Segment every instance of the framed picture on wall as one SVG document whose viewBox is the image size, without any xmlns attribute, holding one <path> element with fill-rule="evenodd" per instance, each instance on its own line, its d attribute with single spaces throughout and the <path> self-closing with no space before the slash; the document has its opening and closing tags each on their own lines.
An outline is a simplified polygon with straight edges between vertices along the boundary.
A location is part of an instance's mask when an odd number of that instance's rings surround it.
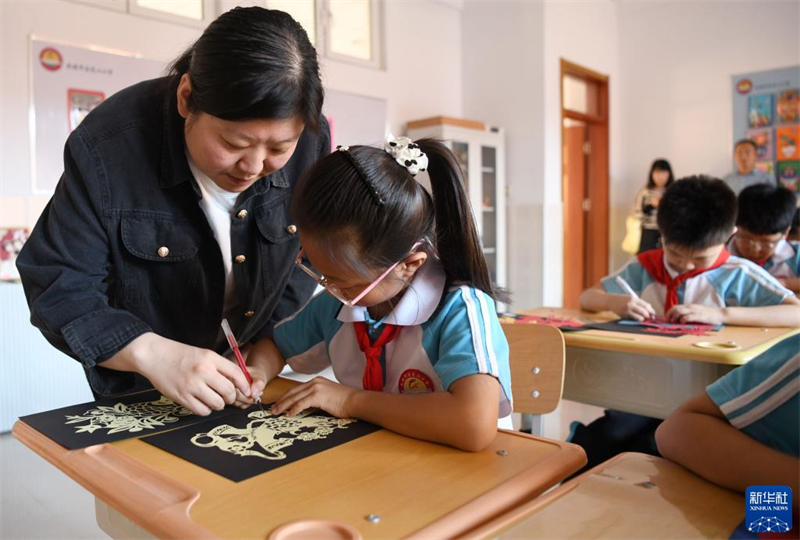
<svg viewBox="0 0 800 540">
<path fill-rule="evenodd" d="M 800 89 L 795 88 L 783 91 L 778 94 L 776 109 L 777 118 L 780 124 L 791 124 L 800 122 Z"/>
<path fill-rule="evenodd" d="M 779 161 L 790 161 L 800 159 L 800 125 L 788 126 L 776 128 L 776 159 Z"/>
<path fill-rule="evenodd" d="M 90 112 L 105 99 L 105 93 L 98 91 L 84 90 L 72 88 L 68 88 L 68 106 L 69 132 L 73 131 Z"/>
<path fill-rule="evenodd" d="M 748 114 L 749 122 L 749 126 L 753 128 L 771 126 L 773 122 L 773 94 L 762 94 L 749 97 L 749 110 Z"/>
<path fill-rule="evenodd" d="M 24 244 L 28 237 L 28 229 L 23 227 L 11 227 L 9 228 L 0 228 L 0 281 L 20 281 L 20 276 L 16 267 L 16 260 Z"/>
<path fill-rule="evenodd" d="M 796 161 L 788 161 L 778 162 L 777 169 L 778 171 L 777 176 L 779 184 L 788 188 L 795 192 L 800 192 L 800 187 L 798 175 L 800 174 L 800 161 L 794 160 Z"/>
<path fill-rule="evenodd" d="M 756 144 L 756 159 L 760 161 L 773 160 L 773 130 L 768 128 L 766 129 L 753 129 L 748 131 L 748 138 Z"/>
</svg>

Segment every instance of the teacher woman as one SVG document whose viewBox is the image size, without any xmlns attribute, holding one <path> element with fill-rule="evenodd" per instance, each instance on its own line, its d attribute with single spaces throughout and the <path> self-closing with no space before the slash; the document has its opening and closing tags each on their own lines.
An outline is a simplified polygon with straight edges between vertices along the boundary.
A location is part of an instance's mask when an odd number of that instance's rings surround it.
<svg viewBox="0 0 800 540">
<path fill-rule="evenodd" d="M 316 284 L 293 265 L 300 243 L 288 209 L 292 187 L 305 169 L 330 150 L 330 131 L 321 111 L 323 94 L 316 54 L 303 28 L 286 13 L 256 7 L 235 9 L 219 17 L 171 67 L 168 77 L 138 83 L 117 93 L 93 110 L 69 137 L 64 152 L 64 174 L 17 261 L 31 312 L 31 321 L 55 347 L 81 362 L 95 396 L 109 396 L 153 387 L 202 416 L 236 402 L 241 405 L 262 389 L 250 387 L 236 364 L 221 356 L 228 348 L 219 323 L 226 316 L 242 346 L 251 344 L 249 355 L 261 355 L 276 322 L 298 310 L 310 296 Z"/>
</svg>

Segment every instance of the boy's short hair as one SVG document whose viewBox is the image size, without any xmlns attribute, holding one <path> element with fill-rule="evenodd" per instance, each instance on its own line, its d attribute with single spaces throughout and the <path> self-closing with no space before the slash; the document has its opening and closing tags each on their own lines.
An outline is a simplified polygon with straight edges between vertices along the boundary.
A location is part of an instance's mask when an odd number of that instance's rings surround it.
<svg viewBox="0 0 800 540">
<path fill-rule="evenodd" d="M 736 142 L 734 146 L 734 150 L 743 144 L 748 144 L 752 146 L 754 150 L 758 151 L 758 146 L 756 142 L 751 139 L 745 138 L 746 139 L 741 139 Z"/>
<path fill-rule="evenodd" d="M 786 232 L 792 224 L 796 211 L 797 198 L 794 193 L 785 187 L 764 183 L 750 186 L 740 192 L 738 202 L 738 214 L 736 225 L 754 234 L 769 235 Z"/>
<path fill-rule="evenodd" d="M 658 208 L 657 223 L 665 244 L 672 244 L 695 250 L 700 250 L 723 244 L 728 240 L 734 229 L 737 213 L 736 195 L 726 183 L 718 179 L 702 175 L 682 178 L 666 189 Z"/>
</svg>

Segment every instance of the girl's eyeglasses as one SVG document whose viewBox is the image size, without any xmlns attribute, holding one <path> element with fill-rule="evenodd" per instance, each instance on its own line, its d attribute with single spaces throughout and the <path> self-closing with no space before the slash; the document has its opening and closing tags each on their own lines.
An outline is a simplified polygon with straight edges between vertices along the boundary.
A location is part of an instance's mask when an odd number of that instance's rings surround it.
<svg viewBox="0 0 800 540">
<path fill-rule="evenodd" d="M 329 282 L 326 278 L 304 264 L 302 260 L 304 250 L 301 249 L 296 259 L 295 264 L 308 275 L 314 279 L 319 285 L 323 287 L 334 297 L 348 307 L 355 307 L 360 300 L 361 300 L 395 269 L 402 261 L 424 242 L 423 238 L 414 244 L 407 255 L 393 264 L 388 268 L 359 294 L 355 297 L 351 299 L 347 299 L 339 287 L 334 284 Z"/>
</svg>

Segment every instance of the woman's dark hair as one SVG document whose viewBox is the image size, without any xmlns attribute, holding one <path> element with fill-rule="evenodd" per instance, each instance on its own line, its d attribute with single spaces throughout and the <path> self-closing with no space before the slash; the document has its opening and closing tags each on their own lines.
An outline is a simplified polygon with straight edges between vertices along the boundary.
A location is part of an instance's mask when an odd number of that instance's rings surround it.
<svg viewBox="0 0 800 540">
<path fill-rule="evenodd" d="M 797 210 L 797 199 L 795 194 L 786 187 L 763 183 L 750 186 L 741 191 L 738 197 L 738 213 L 736 225 L 754 234 L 769 235 L 786 232 L 791 226 Z"/>
<path fill-rule="evenodd" d="M 301 25 L 285 12 L 257 7 L 236 8 L 223 14 L 209 25 L 200 38 L 169 66 L 168 72 L 175 87 L 183 74 L 188 74 L 191 80 L 192 90 L 188 105 L 190 112 L 198 111 L 227 120 L 286 119 L 297 116 L 315 133 L 319 128 L 319 119 L 324 96 L 316 53 Z"/>
<path fill-rule="evenodd" d="M 671 166 L 669 162 L 665 159 L 657 159 L 652 163 L 650 171 L 647 178 L 647 188 L 655 188 L 656 186 L 652 178 L 653 171 L 664 171 L 668 172 L 669 176 L 667 182 L 664 187 L 668 187 L 674 182 L 674 178 Z"/>
<path fill-rule="evenodd" d="M 454 155 L 442 142 L 432 139 L 423 139 L 415 142 L 429 159 L 427 170 L 433 192 L 432 196 L 409 172 L 384 150 L 367 146 L 352 146 L 347 150 L 337 151 L 316 162 L 300 179 L 293 190 L 291 209 L 295 223 L 303 233 L 325 239 L 323 246 L 329 259 L 360 273 L 387 267 L 406 256 L 418 240 L 426 237 L 434 251 L 442 262 L 449 284 L 474 286 L 496 300 L 505 300 L 505 293 L 493 283 L 483 252 L 460 168 Z"/>
</svg>

